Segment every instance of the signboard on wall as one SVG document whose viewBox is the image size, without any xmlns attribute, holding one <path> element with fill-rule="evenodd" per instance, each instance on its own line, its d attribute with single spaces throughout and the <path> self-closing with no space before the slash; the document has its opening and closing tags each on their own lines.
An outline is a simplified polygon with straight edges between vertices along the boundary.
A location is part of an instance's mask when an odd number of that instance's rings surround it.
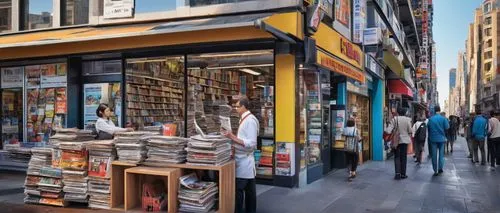
<svg viewBox="0 0 500 213">
<path fill-rule="evenodd" d="M 363 43 L 363 32 L 366 26 L 366 0 L 354 0 L 353 3 L 353 37 L 352 39 L 353 43 L 357 43 L 359 44 Z"/>
<path fill-rule="evenodd" d="M 350 0 L 335 0 L 334 11 L 334 21 L 333 25 L 334 29 L 341 33 L 341 34 L 349 39 L 351 39 L 351 8 Z"/>
<path fill-rule="evenodd" d="M 1 88 L 16 88 L 23 87 L 24 72 L 23 67 L 12 67 L 10 68 L 2 68 L 0 77 L 1 81 Z"/>
<path fill-rule="evenodd" d="M 134 2 L 134 0 L 104 0 L 104 15 L 103 13 L 104 18 L 110 19 L 115 18 L 129 18 L 133 16 Z"/>
</svg>

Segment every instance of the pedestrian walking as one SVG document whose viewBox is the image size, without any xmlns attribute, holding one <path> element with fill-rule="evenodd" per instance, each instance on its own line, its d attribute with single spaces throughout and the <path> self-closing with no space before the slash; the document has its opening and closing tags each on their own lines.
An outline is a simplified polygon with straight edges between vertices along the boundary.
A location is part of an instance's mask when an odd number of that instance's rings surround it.
<svg viewBox="0 0 500 213">
<path fill-rule="evenodd" d="M 356 172 L 358 164 L 359 156 L 359 142 L 362 138 L 360 132 L 356 127 L 355 121 L 354 119 L 350 119 L 347 121 L 347 125 L 344 129 L 343 134 L 346 138 L 345 140 L 347 145 L 347 143 L 351 144 L 350 149 L 350 150 L 345 152 L 346 157 L 348 165 L 349 165 L 349 174 L 348 181 L 351 182 L 356 176 Z"/>
<path fill-rule="evenodd" d="M 472 127 L 475 116 L 475 113 L 471 113 L 469 117 L 467 119 L 466 117 L 465 126 L 465 131 L 464 129 L 465 134 L 465 138 L 467 142 L 467 145 L 469 153 L 468 158 L 470 158 L 473 163 L 473 145 L 472 130 L 471 126 Z"/>
<path fill-rule="evenodd" d="M 427 138 L 427 123 L 425 118 L 421 117 L 415 123 L 412 129 L 415 147 L 415 153 L 416 157 L 415 162 L 419 165 L 421 164 L 422 160 L 423 151 Z"/>
<path fill-rule="evenodd" d="M 472 128 L 473 156 L 473 162 L 475 163 L 479 163 L 478 149 L 478 147 L 481 152 L 481 165 L 485 165 L 486 163 L 485 147 L 485 141 L 487 137 L 488 127 L 488 121 L 486 117 L 479 111 L 477 111 L 477 115 L 475 118 L 471 128 Z"/>
<path fill-rule="evenodd" d="M 459 119 L 457 116 L 451 115 L 450 115 L 448 120 L 450 124 L 450 127 L 448 131 L 448 142 L 446 145 L 447 152 L 449 152 L 453 153 L 453 145 L 457 138 L 459 127 Z"/>
<path fill-rule="evenodd" d="M 490 137 L 488 140 L 488 145 L 487 143 L 489 153 L 491 166 L 491 170 L 495 170 L 496 164 L 500 164 L 500 155 L 499 157 L 500 151 L 500 122 L 498 118 L 500 117 L 500 113 L 497 111 L 493 112 L 491 112 L 492 117 L 489 120 L 489 126 L 488 130 Z"/>
<path fill-rule="evenodd" d="M 406 175 L 407 157 L 407 152 L 408 146 L 411 142 L 412 129 L 411 118 L 404 116 L 406 113 L 406 109 L 402 108 L 398 108 L 396 116 L 390 122 L 389 126 L 386 130 L 387 133 L 391 133 L 393 137 L 393 144 L 390 146 L 394 149 L 395 155 L 394 159 L 395 165 L 395 179 L 405 179 L 409 176 Z"/>
<path fill-rule="evenodd" d="M 447 119 L 439 113 L 441 110 L 439 106 L 436 106 L 435 109 L 436 114 L 429 119 L 427 126 L 429 135 L 428 138 L 431 149 L 432 166 L 434 171 L 434 176 L 436 176 L 443 173 L 444 163 L 444 145 L 447 141 L 446 132 L 449 128 L 449 124 Z"/>
</svg>

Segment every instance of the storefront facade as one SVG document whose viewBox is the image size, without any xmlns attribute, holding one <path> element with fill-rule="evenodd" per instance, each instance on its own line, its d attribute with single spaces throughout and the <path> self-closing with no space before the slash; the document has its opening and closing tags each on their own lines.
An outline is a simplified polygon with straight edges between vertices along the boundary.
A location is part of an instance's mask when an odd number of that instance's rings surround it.
<svg viewBox="0 0 500 213">
<path fill-rule="evenodd" d="M 3 126 L 1 130 L 3 147 L 14 145 L 25 147 L 46 146 L 52 130 L 59 127 L 91 128 L 96 119 L 95 110 L 99 103 L 107 103 L 114 111 L 113 121 L 119 126 L 140 129 L 160 125 L 175 129 L 175 135 L 188 137 L 194 134 L 193 123 L 197 120 L 205 133 L 219 132 L 217 114 L 222 105 L 233 105 L 240 95 L 248 96 L 253 106 L 250 110 L 259 118 L 260 126 L 257 153 L 257 177 L 260 183 L 291 187 L 315 181 L 331 171 L 345 167 L 342 131 L 348 116 L 368 109 L 371 113 L 359 117 L 359 124 L 363 129 L 363 161 L 377 159 L 378 145 L 371 144 L 376 134 L 372 112 L 378 108 L 372 105 L 377 102 L 368 97 L 384 91 L 370 89 L 367 79 L 374 79 L 365 73 L 364 54 L 360 47 L 322 22 L 312 38 L 316 40 L 315 63 L 307 64 L 303 56 L 312 49 L 305 49 L 304 14 L 287 9 L 287 12 L 230 16 L 162 23 L 151 23 L 96 27 L 78 27 L 3 36 L 0 42 L 0 59 Z M 231 119 L 234 129 L 238 128 L 238 117 L 233 113 Z M 361 85 L 363 92 L 354 91 L 350 84 Z"/>
</svg>

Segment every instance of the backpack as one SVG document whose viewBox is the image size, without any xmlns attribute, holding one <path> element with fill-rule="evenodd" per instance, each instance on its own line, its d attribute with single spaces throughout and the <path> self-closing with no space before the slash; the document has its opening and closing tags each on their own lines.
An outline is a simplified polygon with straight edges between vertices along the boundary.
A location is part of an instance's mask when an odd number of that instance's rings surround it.
<svg viewBox="0 0 500 213">
<path fill-rule="evenodd" d="M 422 122 L 422 123 L 418 128 L 415 135 L 415 140 L 419 142 L 425 142 L 427 136 L 427 132 L 426 123 Z"/>
<path fill-rule="evenodd" d="M 391 140 L 392 144 L 391 145 L 393 149 L 395 149 L 397 148 L 399 144 L 401 139 L 399 131 L 399 122 L 398 117 L 395 117 L 395 125 L 392 131 L 391 136 Z"/>
</svg>

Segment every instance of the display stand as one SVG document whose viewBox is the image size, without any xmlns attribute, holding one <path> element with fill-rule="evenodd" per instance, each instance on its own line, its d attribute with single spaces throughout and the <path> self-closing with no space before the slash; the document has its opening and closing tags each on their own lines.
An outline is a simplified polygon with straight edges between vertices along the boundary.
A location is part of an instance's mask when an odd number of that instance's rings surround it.
<svg viewBox="0 0 500 213">
<path fill-rule="evenodd" d="M 178 181 L 181 171 L 177 168 L 165 168 L 143 167 L 132 167 L 134 168 L 125 169 L 125 211 L 132 210 L 139 210 L 141 209 L 140 205 L 142 196 L 142 186 L 144 182 L 149 181 L 160 178 L 162 178 L 165 183 L 166 190 L 167 194 L 167 207 L 169 213 L 176 213 L 178 208 L 177 207 L 177 195 L 179 186 Z"/>
<path fill-rule="evenodd" d="M 114 210 L 124 210 L 124 202 L 125 179 L 124 181 L 125 175 L 125 170 L 129 168 L 135 167 L 138 165 L 134 164 L 131 164 L 125 163 L 118 161 L 113 161 L 112 163 L 111 176 L 111 208 Z"/>
<path fill-rule="evenodd" d="M 168 164 L 164 167 L 171 168 L 189 169 L 198 170 L 208 170 L 215 171 L 219 172 L 219 178 L 218 182 L 219 188 L 219 208 L 218 212 L 223 213 L 230 212 L 234 212 L 235 206 L 235 179 L 236 181 L 235 172 L 235 164 L 234 160 L 219 166 L 200 166 L 184 164 Z"/>
</svg>

